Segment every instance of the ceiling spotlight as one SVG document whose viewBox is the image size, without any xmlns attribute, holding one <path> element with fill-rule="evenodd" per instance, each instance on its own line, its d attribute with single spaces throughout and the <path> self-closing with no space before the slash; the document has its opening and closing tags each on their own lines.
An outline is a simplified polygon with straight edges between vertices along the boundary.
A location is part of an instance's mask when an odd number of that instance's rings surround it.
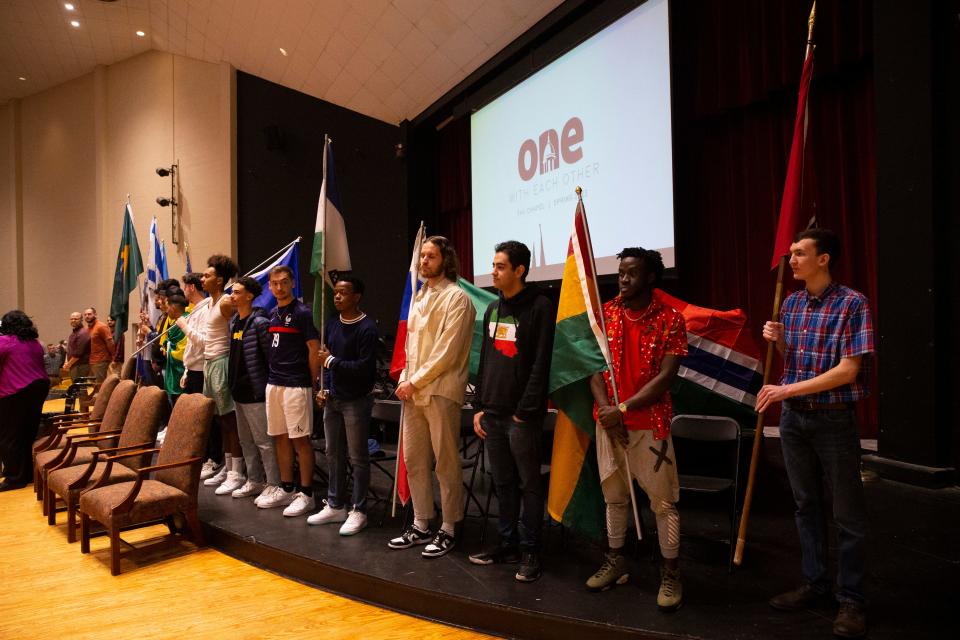
<svg viewBox="0 0 960 640">
<path fill-rule="evenodd" d="M 141 30 L 138 30 L 135 32 L 138 37 L 143 37 L 145 36 L 145 32 Z"/>
<path fill-rule="evenodd" d="M 67 11 L 73 11 L 75 10 L 75 6 L 71 3 L 65 3 L 64 6 Z"/>
<path fill-rule="evenodd" d="M 282 47 L 280 47 L 279 50 L 282 55 L 286 57 L 287 55 L 288 57 L 288 52 Z"/>
<path fill-rule="evenodd" d="M 80 22 L 76 20 L 72 20 L 70 23 L 72 27 L 76 28 L 80 27 Z"/>
<path fill-rule="evenodd" d="M 26 77 L 22 76 L 18 76 L 18 80 L 22 81 L 26 81 Z"/>
<path fill-rule="evenodd" d="M 156 198 L 157 204 L 162 207 L 167 207 L 171 205 L 171 204 L 175 206 L 177 203 L 175 199 L 169 198 L 162 196 Z"/>
</svg>

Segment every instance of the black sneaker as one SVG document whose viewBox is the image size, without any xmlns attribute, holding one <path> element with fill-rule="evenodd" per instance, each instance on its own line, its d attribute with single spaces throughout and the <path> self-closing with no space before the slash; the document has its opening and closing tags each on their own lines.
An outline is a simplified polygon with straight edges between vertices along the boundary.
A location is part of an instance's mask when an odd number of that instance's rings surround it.
<svg viewBox="0 0 960 640">
<path fill-rule="evenodd" d="M 439 530 L 433 539 L 424 549 L 420 554 L 426 558 L 438 558 L 448 553 L 455 545 L 455 538 L 443 530 Z"/>
<path fill-rule="evenodd" d="M 400 535 L 392 539 L 388 543 L 388 547 L 392 549 L 406 549 L 416 545 L 425 544 L 431 540 L 432 535 L 429 530 L 422 530 L 412 524 Z"/>
<path fill-rule="evenodd" d="M 516 546 L 501 545 L 478 553 L 470 555 L 468 559 L 472 563 L 476 565 L 505 564 L 514 564 L 520 561 L 520 555 Z"/>
<path fill-rule="evenodd" d="M 515 579 L 520 582 L 534 582 L 541 577 L 542 572 L 538 554 L 535 552 L 527 551 L 522 554 L 522 559 L 520 567 L 515 575 Z"/>
</svg>

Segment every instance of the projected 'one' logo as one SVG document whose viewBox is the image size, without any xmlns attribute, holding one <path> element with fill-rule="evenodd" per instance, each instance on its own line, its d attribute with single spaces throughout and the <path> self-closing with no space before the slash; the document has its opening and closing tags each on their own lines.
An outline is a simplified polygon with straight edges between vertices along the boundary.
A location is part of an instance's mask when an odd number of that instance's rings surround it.
<svg viewBox="0 0 960 640">
<path fill-rule="evenodd" d="M 520 147 L 518 157 L 518 169 L 520 177 L 525 181 L 530 181 L 537 173 L 541 175 L 559 169 L 561 160 L 566 164 L 572 164 L 580 160 L 583 156 L 583 151 L 580 146 L 584 139 L 584 133 L 582 121 L 577 117 L 572 117 L 565 123 L 559 135 L 555 129 L 549 129 L 541 133 L 537 143 L 532 139 L 525 140 Z"/>
</svg>

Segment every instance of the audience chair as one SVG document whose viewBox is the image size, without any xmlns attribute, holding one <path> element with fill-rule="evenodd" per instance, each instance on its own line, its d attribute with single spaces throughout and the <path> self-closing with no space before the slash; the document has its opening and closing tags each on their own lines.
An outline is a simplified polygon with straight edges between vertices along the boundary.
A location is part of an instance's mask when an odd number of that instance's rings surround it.
<svg viewBox="0 0 960 640">
<path fill-rule="evenodd" d="M 47 516 L 49 525 L 56 524 L 56 500 L 58 495 L 66 505 L 68 525 L 68 543 L 76 542 L 76 510 L 81 491 L 94 483 L 103 475 L 108 463 L 104 461 L 107 456 L 130 451 L 150 449 L 154 445 L 161 420 L 166 415 L 168 400 L 165 392 L 157 387 L 150 386 L 138 389 L 127 414 L 116 447 L 94 449 L 91 462 L 56 469 L 48 472 L 46 484 Z M 113 465 L 110 482 L 119 482 L 136 479 L 136 471 L 150 463 L 150 455 L 144 454 L 121 459 L 119 465 Z M 94 443 L 100 438 L 113 438 L 113 436 L 94 436 L 74 444 Z"/>
<path fill-rule="evenodd" d="M 111 554 L 110 564 L 112 576 L 120 574 L 120 531 L 166 520 L 169 524 L 175 515 L 180 514 L 185 520 L 195 544 L 203 546 L 203 536 L 197 511 L 199 476 L 214 411 L 214 401 L 199 394 L 185 394 L 180 397 L 168 423 L 166 435 L 161 448 L 122 452 L 105 458 L 106 466 L 98 481 L 80 494 L 79 507 L 81 522 L 81 552 L 85 554 L 90 552 L 91 521 L 100 522 L 109 533 Z M 110 484 L 113 471 L 123 459 L 137 458 L 158 452 L 158 457 L 155 465 L 137 468 L 135 480 Z"/>
<path fill-rule="evenodd" d="M 136 355 L 126 359 L 122 366 L 120 374 L 120 379 L 125 380 L 131 380 L 135 381 L 137 369 L 136 364 Z"/>
<path fill-rule="evenodd" d="M 671 433 L 675 451 L 681 491 L 694 493 L 715 495 L 724 500 L 729 508 L 729 545 L 728 572 L 732 572 L 735 545 L 738 507 L 739 468 L 741 437 L 740 425 L 729 417 L 697 415 L 676 415 L 671 422 Z"/>
<path fill-rule="evenodd" d="M 74 446 L 74 440 L 88 439 L 92 435 L 83 431 L 79 433 L 68 433 L 64 435 L 65 443 L 63 448 L 41 451 L 36 454 L 36 465 L 40 496 L 44 496 L 46 478 L 49 471 L 61 466 L 68 466 L 90 462 L 93 458 L 92 451 L 98 448 L 94 443 Z M 97 436 L 119 435 L 131 403 L 136 392 L 136 385 L 130 381 L 121 381 L 114 389 L 107 403 L 103 418 L 97 430 Z M 73 424 L 73 429 L 96 428 L 97 423 L 83 422 Z M 44 515 L 47 515 L 47 503 L 44 499 Z M 110 446 L 104 442 L 104 447 Z"/>
<path fill-rule="evenodd" d="M 63 448 L 64 443 L 64 435 L 72 430 L 74 423 L 92 423 L 97 426 L 103 418 L 110 395 L 120 381 L 116 375 L 106 377 L 94 399 L 94 404 L 90 411 L 81 413 L 59 414 L 47 419 L 49 427 L 48 434 L 34 441 L 33 450 L 34 462 L 38 451 Z M 88 427 L 88 432 L 95 432 L 95 427 Z"/>
</svg>

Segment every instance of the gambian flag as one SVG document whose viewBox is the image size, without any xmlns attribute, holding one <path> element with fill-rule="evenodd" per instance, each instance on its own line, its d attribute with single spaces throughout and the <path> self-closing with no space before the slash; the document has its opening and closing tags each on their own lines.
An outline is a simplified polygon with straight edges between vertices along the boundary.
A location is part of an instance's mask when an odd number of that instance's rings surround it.
<svg viewBox="0 0 960 640">
<path fill-rule="evenodd" d="M 120 244 L 115 272 L 115 277 L 111 300 L 110 315 L 116 319 L 114 338 L 118 341 L 127 328 L 128 324 L 129 296 L 131 292 L 137 290 L 137 284 L 138 276 L 144 272 L 143 263 L 132 218 L 132 208 L 128 201 L 125 207 Z"/>
<path fill-rule="evenodd" d="M 688 339 L 688 355 L 682 362 L 677 379 L 671 391 L 674 414 L 720 415 L 735 418 L 744 428 L 753 428 L 756 421 L 756 395 L 762 385 L 762 367 L 759 348 L 747 328 L 747 319 L 743 310 L 720 311 L 689 304 L 657 289 L 656 294 L 663 303 L 674 308 L 684 316 Z"/>
<path fill-rule="evenodd" d="M 595 447 L 594 403 L 590 390 L 590 378 L 606 368 L 605 348 L 606 344 L 601 328 L 601 308 L 593 271 L 593 256 L 582 201 L 578 203 L 560 290 L 549 385 L 552 401 L 558 412 L 554 435 L 547 509 L 553 519 L 591 538 L 598 539 L 603 534 L 604 514 Z"/>
<path fill-rule="evenodd" d="M 321 309 L 321 301 L 325 298 L 330 298 L 332 305 L 332 284 L 329 280 L 329 274 L 334 271 L 340 272 L 351 271 L 351 266 L 344 221 L 342 216 L 332 149 L 332 141 L 325 135 L 323 159 L 323 179 L 319 198 L 310 271 L 315 277 L 313 308 L 313 317 L 316 325 L 323 326 L 326 309 Z M 325 296 L 323 288 L 326 283 L 327 288 Z"/>
</svg>

